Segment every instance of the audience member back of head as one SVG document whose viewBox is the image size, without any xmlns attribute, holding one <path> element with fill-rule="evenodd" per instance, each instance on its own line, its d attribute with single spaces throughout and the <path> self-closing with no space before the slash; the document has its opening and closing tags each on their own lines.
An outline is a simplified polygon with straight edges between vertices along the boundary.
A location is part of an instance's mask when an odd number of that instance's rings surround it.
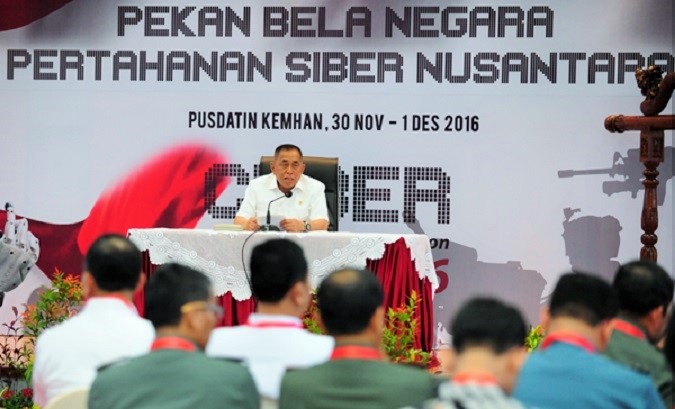
<svg viewBox="0 0 675 409">
<path fill-rule="evenodd" d="M 329 358 L 333 345 L 332 337 L 312 334 L 304 329 L 302 320 L 311 300 L 307 266 L 303 251 L 295 242 L 285 239 L 270 239 L 254 247 L 251 254 L 250 264 L 252 292 L 257 301 L 257 311 L 249 316 L 248 322 L 240 326 L 219 328 L 214 331 L 206 349 L 207 355 L 216 357 L 242 360 L 250 369 L 260 393 L 265 399 L 278 400 L 281 378 L 288 368 L 303 368 L 325 362 Z"/>
<path fill-rule="evenodd" d="M 313 408 L 318 409 L 338 409 L 343 408 L 376 409 L 395 408 L 408 405 L 418 405 L 435 395 L 437 382 L 424 370 L 386 362 L 381 347 L 384 320 L 383 295 L 381 285 L 370 271 L 346 269 L 332 273 L 320 284 L 317 294 L 321 320 L 328 333 L 334 337 L 336 342 L 330 361 L 311 368 L 287 373 L 282 383 L 279 409 Z"/>
<path fill-rule="evenodd" d="M 175 409 L 213 409 L 225 407 L 258 409 L 260 402 L 253 380 L 248 370 L 239 364 L 207 358 L 202 351 L 216 322 L 219 309 L 216 305 L 210 281 L 203 273 L 179 264 L 170 263 L 161 266 L 149 281 L 146 290 L 146 314 L 155 327 L 157 336 L 148 354 L 101 369 L 89 393 L 89 407 L 100 409 L 148 409 L 152 408 Z"/>
<path fill-rule="evenodd" d="M 613 362 L 596 353 L 603 350 L 610 336 L 612 319 L 618 313 L 618 296 L 610 285 L 598 277 L 582 273 L 569 273 L 561 276 L 552 294 L 548 310 L 544 315 L 542 322 L 547 334 L 538 352 L 532 354 L 521 372 L 513 395 L 528 406 L 565 409 L 572 408 L 663 408 L 663 404 L 649 378 Z"/>
<path fill-rule="evenodd" d="M 613 286 L 618 293 L 620 310 L 618 318 L 614 321 L 612 335 L 605 351 L 606 356 L 617 362 L 650 376 L 654 382 L 667 408 L 673 408 L 673 373 L 663 353 L 653 345 L 663 337 L 672 303 L 674 289 L 673 280 L 664 269 L 655 263 L 641 260 L 622 265 L 617 272 L 613 281 Z"/>
<path fill-rule="evenodd" d="M 523 342 L 527 332 L 525 323 L 521 314 L 517 309 L 494 298 L 473 298 L 462 306 L 450 324 L 453 347 L 452 351 L 442 350 L 438 353 L 448 355 L 442 359 L 444 363 L 444 372 L 452 374 L 451 380 L 440 385 L 439 398 L 425 402 L 423 408 L 428 409 L 491 408 L 516 409 L 523 408 L 522 404 L 507 395 L 512 389 L 527 352 Z"/>
<path fill-rule="evenodd" d="M 42 407 L 57 395 L 71 390 L 89 387 L 96 374 L 96 368 L 125 357 L 136 356 L 148 351 L 155 333 L 149 322 L 139 317 L 132 301 L 134 291 L 144 285 L 144 276 L 141 272 L 141 254 L 132 242 L 120 235 L 111 234 L 99 237 L 87 251 L 81 277 L 83 297 L 87 302 L 78 315 L 53 328 L 47 330 L 36 340 L 35 361 L 32 379 L 36 403 Z"/>
</svg>

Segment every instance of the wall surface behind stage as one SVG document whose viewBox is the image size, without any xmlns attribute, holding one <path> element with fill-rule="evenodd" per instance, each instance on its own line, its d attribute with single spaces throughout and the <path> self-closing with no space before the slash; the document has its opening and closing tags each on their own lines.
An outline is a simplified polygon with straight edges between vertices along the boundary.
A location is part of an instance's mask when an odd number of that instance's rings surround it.
<svg viewBox="0 0 675 409">
<path fill-rule="evenodd" d="M 673 72 L 673 4 L 668 0 L 637 2 L 631 0 L 518 2 L 520 6 L 500 7 L 500 2 L 468 1 L 448 6 L 447 2 L 359 1 L 226 2 L 140 1 L 136 2 L 61 0 L 50 14 L 35 0 L 25 2 L 28 13 L 10 15 L 0 10 L 0 164 L 0 202 L 12 201 L 18 213 L 40 229 L 43 251 L 37 264 L 49 276 L 54 265 L 75 270 L 90 237 L 98 232 L 142 226 L 208 227 L 230 220 L 249 180 L 257 175 L 257 159 L 282 143 L 298 143 L 308 155 L 339 156 L 343 180 L 341 229 L 351 231 L 425 233 L 431 237 L 441 285 L 435 299 L 437 321 L 444 326 L 459 303 L 474 293 L 498 294 L 518 303 L 532 323 L 560 273 L 575 267 L 610 279 L 618 263 L 638 257 L 642 198 L 636 133 L 610 134 L 602 128 L 605 116 L 618 113 L 638 115 L 641 99 L 632 71 L 651 63 Z M 659 261 L 673 272 L 673 134 L 668 131 L 659 187 Z M 22 302 L 46 277 L 37 271 L 31 282 L 9 293 L 4 306 Z M 222 184 L 205 187 L 204 178 Z"/>
</svg>

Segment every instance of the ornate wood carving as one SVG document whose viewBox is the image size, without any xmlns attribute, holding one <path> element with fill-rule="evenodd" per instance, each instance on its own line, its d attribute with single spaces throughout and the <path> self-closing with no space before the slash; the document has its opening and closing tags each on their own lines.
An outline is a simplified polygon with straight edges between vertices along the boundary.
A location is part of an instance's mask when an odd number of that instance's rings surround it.
<svg viewBox="0 0 675 409">
<path fill-rule="evenodd" d="M 675 72 L 669 73 L 662 79 L 663 72 L 660 67 L 651 66 L 645 70 L 638 69 L 635 75 L 642 94 L 646 99 L 640 105 L 641 112 L 646 116 L 653 116 L 659 114 L 667 105 L 673 93 L 675 86 Z"/>
<path fill-rule="evenodd" d="M 620 133 L 629 130 L 640 130 L 640 161 L 645 167 L 643 184 L 645 188 L 643 207 L 641 217 L 641 226 L 645 233 L 641 235 L 641 242 L 643 246 L 640 252 L 640 259 L 646 260 L 657 261 L 658 254 L 655 246 L 658 240 L 656 233 L 658 225 L 657 187 L 659 183 L 657 179 L 659 173 L 658 166 L 664 159 L 664 130 L 670 130 L 675 129 L 675 115 L 657 115 L 666 107 L 675 87 L 675 73 L 670 73 L 662 80 L 663 73 L 659 67 L 650 67 L 646 70 L 638 69 L 636 73 L 636 78 L 642 93 L 646 98 L 640 105 L 640 110 L 646 116 L 634 116 L 614 115 L 608 116 L 605 120 L 605 127 L 608 131 Z"/>
</svg>

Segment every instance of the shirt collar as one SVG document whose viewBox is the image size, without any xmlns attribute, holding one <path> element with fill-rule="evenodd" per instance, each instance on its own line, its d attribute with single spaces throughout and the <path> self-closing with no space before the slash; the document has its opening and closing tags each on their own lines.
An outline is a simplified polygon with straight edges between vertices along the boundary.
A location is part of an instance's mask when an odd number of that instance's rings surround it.
<svg viewBox="0 0 675 409">
<path fill-rule="evenodd" d="M 85 307 L 93 307 L 95 308 L 105 306 L 111 306 L 118 307 L 123 306 L 127 309 L 137 314 L 138 314 L 137 310 L 134 304 L 128 300 L 123 297 L 115 295 L 107 295 L 105 296 L 98 296 L 89 298 L 85 303 Z"/>
<path fill-rule="evenodd" d="M 199 348 L 197 346 L 194 342 L 185 338 L 180 337 L 176 336 L 168 336 L 156 338 L 153 342 L 151 346 L 151 351 L 162 350 L 181 350 L 187 352 L 193 352 L 198 351 Z"/>
<path fill-rule="evenodd" d="M 577 333 L 569 331 L 561 330 L 548 334 L 544 339 L 541 345 L 541 350 L 545 350 L 550 346 L 557 343 L 561 343 L 573 346 L 581 349 L 591 354 L 596 353 L 596 347 L 590 340 Z"/>
<path fill-rule="evenodd" d="M 386 359 L 378 349 L 371 345 L 347 344 L 336 344 L 330 358 L 331 361 L 338 360 L 366 360 L 383 361 Z"/>
<path fill-rule="evenodd" d="M 619 317 L 611 321 L 613 330 L 616 330 L 634 338 L 642 339 L 646 339 L 646 332 L 645 328 L 636 321 L 625 317 Z"/>
<path fill-rule="evenodd" d="M 248 319 L 248 324 L 253 326 L 265 324 L 277 324 L 280 326 L 291 326 L 302 327 L 302 320 L 297 317 L 285 315 L 276 315 L 268 314 L 252 313 Z"/>
</svg>

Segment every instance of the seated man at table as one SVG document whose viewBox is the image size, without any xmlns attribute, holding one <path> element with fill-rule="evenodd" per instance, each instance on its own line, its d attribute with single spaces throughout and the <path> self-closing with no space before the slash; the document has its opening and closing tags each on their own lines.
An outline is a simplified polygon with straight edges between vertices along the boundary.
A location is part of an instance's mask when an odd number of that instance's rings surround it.
<svg viewBox="0 0 675 409">
<path fill-rule="evenodd" d="M 422 369 L 387 362 L 381 349 L 382 337 L 385 320 L 383 302 L 383 293 L 380 283 L 369 270 L 346 270 L 335 271 L 321 283 L 317 296 L 321 320 L 328 333 L 335 338 L 336 345 L 332 353 L 330 361 L 308 369 L 288 372 L 282 381 L 279 409 L 381 409 L 420 405 L 424 401 L 434 396 L 438 382 L 428 373 Z"/>
<path fill-rule="evenodd" d="M 604 350 L 610 335 L 612 320 L 618 311 L 618 298 L 613 288 L 601 278 L 583 273 L 569 273 L 561 276 L 551 296 L 548 312 L 544 313 L 542 323 L 547 333 L 538 351 L 530 355 L 519 376 L 513 395 L 527 406 L 551 409 L 594 408 L 657 409 L 665 407 L 650 378 L 612 361 L 597 352 Z"/>
<path fill-rule="evenodd" d="M 296 145 L 284 144 L 276 148 L 274 159 L 270 164 L 271 173 L 257 178 L 251 181 L 245 192 L 244 199 L 236 216 L 233 223 L 241 226 L 245 230 L 256 230 L 260 228 L 259 218 L 266 218 L 269 205 L 271 215 L 283 217 L 279 226 L 284 230 L 291 232 L 301 232 L 321 230 L 327 230 L 329 223 L 325 194 L 325 187 L 323 183 L 303 174 L 305 168 L 302 151 Z"/>
<path fill-rule="evenodd" d="M 311 299 L 307 271 L 307 265 L 302 248 L 293 242 L 285 239 L 271 239 L 255 247 L 252 251 L 250 262 L 252 292 L 258 302 L 257 313 L 253 313 L 246 324 L 238 327 L 225 327 L 214 330 L 209 341 L 206 352 L 209 356 L 242 360 L 249 367 L 262 397 L 271 400 L 278 400 L 281 378 L 288 368 L 302 368 L 318 364 L 328 359 L 333 347 L 333 341 L 331 337 L 312 334 L 303 328 L 302 320 Z"/>
<path fill-rule="evenodd" d="M 218 314 L 223 312 L 216 305 L 210 281 L 204 274 L 189 267 L 174 263 L 163 264 L 150 279 L 146 289 L 146 313 L 156 330 L 156 338 L 149 353 L 131 360 L 122 361 L 101 369 L 90 390 L 88 407 L 94 409 L 209 409 L 226 408 L 259 409 L 259 397 L 249 371 L 238 363 L 214 360 L 206 357 L 202 352 L 211 331 L 215 326 Z"/>
</svg>

